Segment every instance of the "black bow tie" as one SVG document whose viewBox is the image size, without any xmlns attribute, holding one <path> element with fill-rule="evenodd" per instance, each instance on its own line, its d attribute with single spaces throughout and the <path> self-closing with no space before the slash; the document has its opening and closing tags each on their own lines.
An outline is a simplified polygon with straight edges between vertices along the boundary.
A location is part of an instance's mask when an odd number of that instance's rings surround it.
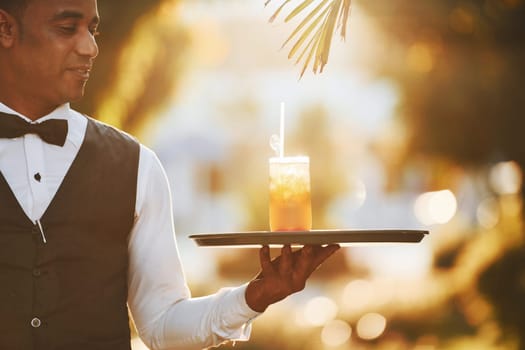
<svg viewBox="0 0 525 350">
<path fill-rule="evenodd" d="M 27 122 L 15 115 L 0 112 L 0 138 L 14 138 L 22 136 L 26 134 L 36 134 L 45 142 L 59 146 L 63 146 L 65 142 L 68 130 L 68 125 L 66 120 L 54 119 L 47 120 L 40 123 L 31 124 Z"/>
</svg>

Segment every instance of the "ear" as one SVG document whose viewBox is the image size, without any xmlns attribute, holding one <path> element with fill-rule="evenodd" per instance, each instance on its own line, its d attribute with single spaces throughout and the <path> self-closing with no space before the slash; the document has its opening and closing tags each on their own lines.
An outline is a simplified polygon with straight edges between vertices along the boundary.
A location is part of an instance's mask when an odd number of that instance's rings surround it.
<svg viewBox="0 0 525 350">
<path fill-rule="evenodd" d="M 7 48 L 11 47 L 14 44 L 16 35 L 18 31 L 18 23 L 14 17 L 10 14 L 4 10 L 0 9 L 0 47 Z"/>
</svg>

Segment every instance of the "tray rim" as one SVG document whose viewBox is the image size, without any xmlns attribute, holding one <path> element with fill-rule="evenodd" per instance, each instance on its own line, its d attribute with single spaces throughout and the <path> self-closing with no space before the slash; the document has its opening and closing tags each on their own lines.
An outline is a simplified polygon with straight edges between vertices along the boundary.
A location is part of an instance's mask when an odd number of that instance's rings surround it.
<svg viewBox="0 0 525 350">
<path fill-rule="evenodd" d="M 417 243 L 430 233 L 428 229 L 316 229 L 308 231 L 253 231 L 231 232 L 198 233 L 187 236 L 199 246 L 204 247 L 260 247 L 264 245 L 275 246 L 281 246 L 287 244 L 294 246 L 301 246 L 309 244 L 339 244 L 342 246 L 362 245 L 388 243 Z"/>
</svg>

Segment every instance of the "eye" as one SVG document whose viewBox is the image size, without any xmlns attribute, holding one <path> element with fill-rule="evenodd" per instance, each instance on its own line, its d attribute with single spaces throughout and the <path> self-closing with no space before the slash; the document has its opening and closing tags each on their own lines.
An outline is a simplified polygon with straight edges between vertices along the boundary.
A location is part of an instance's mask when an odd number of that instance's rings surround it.
<svg viewBox="0 0 525 350">
<path fill-rule="evenodd" d="M 75 26 L 60 26 L 59 28 L 61 32 L 63 32 L 65 34 L 72 34 L 76 33 L 77 29 L 77 27 Z"/>
</svg>

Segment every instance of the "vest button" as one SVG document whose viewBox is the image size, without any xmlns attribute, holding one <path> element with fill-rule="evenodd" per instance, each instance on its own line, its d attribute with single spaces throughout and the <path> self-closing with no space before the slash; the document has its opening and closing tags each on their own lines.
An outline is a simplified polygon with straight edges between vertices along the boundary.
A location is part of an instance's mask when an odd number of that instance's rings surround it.
<svg viewBox="0 0 525 350">
<path fill-rule="evenodd" d="M 34 277 L 40 277 L 42 273 L 40 269 L 36 268 L 34 269 L 33 269 L 32 273 Z"/>
<path fill-rule="evenodd" d="M 31 320 L 31 326 L 34 328 L 38 328 L 40 327 L 42 323 L 40 319 L 36 317 Z"/>
</svg>

